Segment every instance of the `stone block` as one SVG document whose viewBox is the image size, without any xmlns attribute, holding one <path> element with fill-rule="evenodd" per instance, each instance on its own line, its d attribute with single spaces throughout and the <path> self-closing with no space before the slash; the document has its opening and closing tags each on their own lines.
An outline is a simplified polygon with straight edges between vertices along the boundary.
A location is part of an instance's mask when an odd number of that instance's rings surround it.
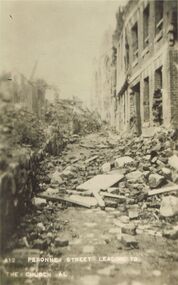
<svg viewBox="0 0 178 285">
<path fill-rule="evenodd" d="M 61 173 L 57 171 L 56 171 L 52 174 L 51 179 L 51 183 L 58 184 L 59 185 L 63 184 L 63 181 L 61 177 Z"/>
<path fill-rule="evenodd" d="M 65 239 L 63 239 L 59 237 L 57 237 L 54 242 L 56 247 L 64 247 L 69 245 L 69 241 Z"/>
<path fill-rule="evenodd" d="M 137 208 L 132 208 L 128 210 L 128 212 L 130 220 L 133 219 L 137 219 L 139 217 L 139 213 Z"/>
<path fill-rule="evenodd" d="M 121 168 L 127 166 L 128 166 L 134 163 L 134 161 L 131 157 L 127 156 L 122 157 L 118 158 L 115 160 L 115 165 L 117 168 Z"/>
<path fill-rule="evenodd" d="M 178 214 L 178 198 L 174 196 L 165 196 L 167 197 L 163 197 L 162 200 L 160 208 L 160 215 L 165 217 L 169 217 L 174 216 Z"/>
<path fill-rule="evenodd" d="M 171 179 L 172 172 L 171 171 L 169 168 L 163 167 L 161 170 L 163 176 L 168 179 Z"/>
<path fill-rule="evenodd" d="M 173 239 L 174 240 L 178 239 L 178 225 L 174 226 L 172 229 L 166 230 L 163 231 L 163 236 L 169 239 Z"/>
<path fill-rule="evenodd" d="M 127 175 L 126 173 L 126 178 L 129 180 L 136 182 L 140 180 L 143 176 L 143 173 L 141 171 L 137 170 L 138 171 L 133 171 L 128 173 Z"/>
<path fill-rule="evenodd" d="M 33 248 L 36 249 L 42 250 L 46 250 L 48 246 L 47 243 L 47 241 L 45 240 L 39 239 L 35 239 L 37 240 L 34 240 L 33 244 Z"/>
<path fill-rule="evenodd" d="M 134 236 L 133 235 L 123 234 L 122 233 L 121 242 L 126 246 L 133 247 L 137 248 L 138 246 L 138 242 Z"/>
<path fill-rule="evenodd" d="M 150 174 L 149 179 L 149 184 L 150 188 L 156 188 L 160 186 L 165 180 L 164 176 L 162 176 L 156 173 L 157 174 Z"/>
<path fill-rule="evenodd" d="M 104 163 L 101 168 L 102 173 L 106 173 L 110 171 L 111 169 L 111 165 L 108 161 L 107 163 Z"/>
<path fill-rule="evenodd" d="M 168 163 L 171 167 L 177 171 L 178 171 L 178 156 L 174 154 L 174 155 L 169 158 Z"/>
<path fill-rule="evenodd" d="M 46 199 L 35 197 L 32 199 L 32 204 L 35 206 L 40 206 L 48 204 L 47 203 Z"/>
</svg>

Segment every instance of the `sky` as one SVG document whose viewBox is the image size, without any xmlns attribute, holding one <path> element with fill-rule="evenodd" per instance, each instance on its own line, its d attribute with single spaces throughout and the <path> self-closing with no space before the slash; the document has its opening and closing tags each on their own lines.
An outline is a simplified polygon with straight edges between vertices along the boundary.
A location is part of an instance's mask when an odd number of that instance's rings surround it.
<svg viewBox="0 0 178 285">
<path fill-rule="evenodd" d="M 37 68 L 34 76 L 37 78 L 43 78 L 50 84 L 58 86 L 61 91 L 61 95 L 67 98 L 76 96 L 83 100 L 90 98 L 92 77 L 93 60 L 97 55 L 104 33 L 109 27 L 114 30 L 116 23 L 115 15 L 118 7 L 124 0 L 69 0 L 47 1 L 41 0 L 35 1 L 27 0 L 15 1 L 0 1 L 0 73 L 3 71 L 17 71 L 24 74 L 29 79 L 36 61 L 37 61 Z"/>
</svg>

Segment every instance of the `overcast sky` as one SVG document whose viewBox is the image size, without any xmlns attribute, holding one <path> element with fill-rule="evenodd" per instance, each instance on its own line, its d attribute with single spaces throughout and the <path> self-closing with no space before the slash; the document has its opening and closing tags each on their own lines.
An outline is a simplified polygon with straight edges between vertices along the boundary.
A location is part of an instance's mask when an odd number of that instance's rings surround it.
<svg viewBox="0 0 178 285">
<path fill-rule="evenodd" d="M 0 71 L 17 71 L 24 74 L 29 78 L 36 60 L 38 61 L 35 77 L 44 78 L 48 83 L 57 85 L 61 89 L 63 96 L 78 96 L 82 98 L 86 98 L 90 95 L 91 89 L 92 59 L 97 55 L 98 51 L 104 31 L 108 29 L 109 26 L 114 28 L 116 23 L 115 14 L 119 5 L 123 0 L 111 1 L 113 0 L 86 0 L 78 1 L 74 0 L 70 1 L 65 0 L 51 1 L 38 1 L 23 0 L 19 1 L 0 1 Z"/>
</svg>

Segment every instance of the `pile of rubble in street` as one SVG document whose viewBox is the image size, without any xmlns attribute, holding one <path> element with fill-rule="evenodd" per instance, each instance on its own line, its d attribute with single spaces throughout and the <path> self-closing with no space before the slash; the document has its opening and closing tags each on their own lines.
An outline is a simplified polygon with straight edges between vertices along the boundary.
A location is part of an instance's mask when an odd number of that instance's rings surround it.
<svg viewBox="0 0 178 285">
<path fill-rule="evenodd" d="M 100 129 L 101 123 L 95 115 L 87 109 L 81 106 L 81 103 L 75 100 L 69 100 L 59 99 L 55 105 L 47 102 L 40 112 L 33 112 L 29 110 L 20 102 L 15 103 L 11 101 L 0 98 L 0 185 L 1 196 L 0 207 L 0 218 L 1 216 L 0 233 L 2 246 L 0 251 L 5 248 L 6 241 L 8 240 L 18 224 L 21 216 L 25 214 L 28 210 L 31 199 L 38 187 L 38 182 L 36 179 L 40 161 L 42 161 L 47 153 L 50 155 L 59 155 L 68 143 L 73 143 L 78 139 L 79 135 L 85 134 Z"/>
<path fill-rule="evenodd" d="M 0 144 L 0 152 L 3 159 L 3 164 L 7 164 L 4 160 L 12 160 L 13 156 L 20 157 L 21 151 L 24 155 L 25 150 L 37 150 L 45 148 L 48 152 L 48 144 L 53 146 L 51 152 L 56 154 L 60 152 L 64 145 L 72 140 L 75 140 L 75 135 L 89 133 L 100 130 L 101 125 L 101 121 L 98 115 L 81 106 L 78 101 L 60 99 L 55 105 L 47 103 L 43 114 L 39 116 L 26 110 L 22 104 L 10 102 L 0 101 L 0 129 L 1 133 Z M 4 170 L 4 168 L 0 165 L 0 169 Z"/>
<path fill-rule="evenodd" d="M 43 250 L 50 248 L 50 252 L 57 254 L 55 246 L 66 246 L 69 242 L 65 240 L 56 240 L 57 231 L 61 231 L 68 221 L 60 221 L 55 220 L 56 214 L 59 210 L 63 210 L 69 207 L 100 208 L 106 212 L 113 209 L 117 214 L 113 222 L 118 227 L 117 234 L 121 233 L 120 238 L 123 243 L 134 248 L 138 246 L 135 235 L 145 234 L 157 237 L 164 237 L 170 239 L 178 239 L 178 157 L 177 152 L 178 146 L 177 141 L 176 132 L 159 131 L 154 137 L 146 138 L 141 137 L 129 138 L 120 138 L 100 132 L 100 140 L 96 139 L 94 134 L 89 135 L 81 139 L 74 143 L 70 143 L 62 152 L 60 156 L 51 156 L 47 155 L 45 160 L 41 161 L 41 166 L 39 170 L 40 190 L 32 200 L 33 206 L 33 218 L 27 215 L 19 226 L 18 237 L 19 235 L 18 246 L 26 246 Z"/>
</svg>

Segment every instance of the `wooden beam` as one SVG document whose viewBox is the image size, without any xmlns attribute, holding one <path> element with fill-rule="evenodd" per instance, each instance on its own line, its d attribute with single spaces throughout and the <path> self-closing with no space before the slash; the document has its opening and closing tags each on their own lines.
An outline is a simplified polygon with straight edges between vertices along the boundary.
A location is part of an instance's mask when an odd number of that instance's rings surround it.
<svg viewBox="0 0 178 285">
<path fill-rule="evenodd" d="M 56 202 L 67 202 L 72 204 L 81 206 L 87 208 L 91 208 L 92 206 L 86 203 L 74 200 L 75 199 L 59 196 L 55 197 L 53 195 L 53 197 L 51 196 L 40 194 L 38 195 L 37 196 L 37 197 Z"/>
<path fill-rule="evenodd" d="M 110 198 L 119 199 L 123 201 L 127 200 L 126 199 L 126 197 L 124 196 L 114 194 L 108 193 L 102 193 L 102 196 Z"/>
<path fill-rule="evenodd" d="M 96 199 L 98 203 L 98 204 L 102 210 L 103 209 L 105 208 L 105 203 L 100 194 L 99 193 L 100 189 L 96 189 L 92 190 L 93 195 Z"/>
<path fill-rule="evenodd" d="M 85 197 L 85 196 L 90 197 L 92 196 L 92 192 L 90 190 L 82 191 L 77 190 L 79 191 L 73 190 L 66 190 L 65 192 L 70 195 L 74 195 L 72 194 L 77 195 L 79 195 Z"/>
<path fill-rule="evenodd" d="M 96 155 L 86 160 L 85 161 L 86 164 L 88 164 L 93 161 L 97 159 L 99 157 Z"/>
<path fill-rule="evenodd" d="M 173 186 L 169 186 L 153 190 L 149 190 L 148 192 L 148 196 L 151 196 L 164 193 L 174 191 L 178 191 L 178 185 L 171 185 Z"/>
</svg>

